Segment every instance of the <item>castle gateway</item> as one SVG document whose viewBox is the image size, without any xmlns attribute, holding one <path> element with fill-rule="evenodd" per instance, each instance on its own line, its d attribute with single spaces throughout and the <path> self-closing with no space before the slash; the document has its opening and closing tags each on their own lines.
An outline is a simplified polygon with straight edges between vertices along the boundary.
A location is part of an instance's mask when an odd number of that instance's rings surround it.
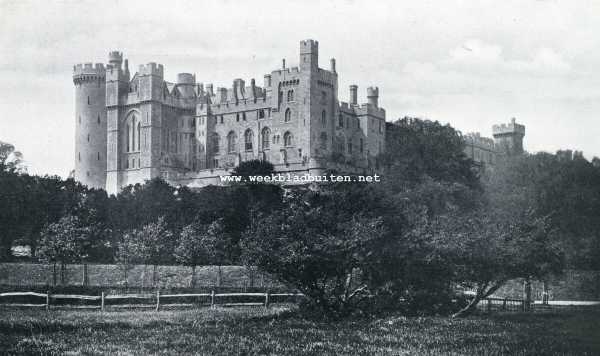
<svg viewBox="0 0 600 356">
<path fill-rule="evenodd" d="M 299 67 L 287 68 L 284 60 L 281 68 L 265 75 L 262 87 L 252 79 L 249 83 L 236 78 L 230 88 L 218 88 L 197 81 L 194 74 L 178 73 L 176 83 L 165 82 L 163 65 L 154 63 L 140 66 L 136 74 L 130 75 L 128 63 L 119 52 L 110 52 L 108 64 L 81 64 L 74 66 L 73 80 L 76 88 L 76 136 L 75 179 L 91 187 L 106 189 L 108 193 L 118 193 L 124 186 L 159 177 L 173 184 L 200 186 L 220 183 L 219 177 L 243 161 L 257 159 L 270 161 L 281 173 L 321 175 L 327 168 L 336 168 L 352 172 L 371 172 L 375 166 L 375 157 L 385 149 L 385 110 L 378 106 L 378 87 L 367 87 L 367 103 L 358 104 L 358 89 L 356 85 L 350 86 L 350 101 L 346 103 L 338 101 L 338 77 L 335 60 L 331 58 L 329 70 L 318 66 L 318 42 L 313 40 L 300 41 Z"/>
</svg>

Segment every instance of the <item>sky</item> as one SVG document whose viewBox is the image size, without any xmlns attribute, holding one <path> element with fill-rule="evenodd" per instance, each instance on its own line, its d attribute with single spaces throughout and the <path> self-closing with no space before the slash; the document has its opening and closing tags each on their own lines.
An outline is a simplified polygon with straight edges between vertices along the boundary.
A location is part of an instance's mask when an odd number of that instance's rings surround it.
<svg viewBox="0 0 600 356">
<path fill-rule="evenodd" d="M 128 1 L 106 0 L 100 1 L 0 0 L 0 141 L 13 143 L 23 154 L 30 173 L 66 176 L 74 167 L 74 87 L 72 81 L 72 65 L 85 62 L 106 62 L 109 50 L 123 51 L 132 69 L 151 61 L 165 65 L 165 80 L 174 81 L 178 72 L 196 73 L 197 81 L 230 87 L 234 78 L 252 79 L 262 86 L 263 75 L 281 66 L 281 59 L 286 58 L 287 67 L 298 65 L 299 41 L 312 38 L 319 41 L 320 67 L 329 68 L 329 58 L 336 57 L 339 80 L 339 100 L 348 101 L 348 85 L 358 84 L 359 102 L 366 102 L 366 86 L 379 86 L 380 106 L 386 109 L 388 121 L 408 115 L 449 123 L 463 133 L 476 132 L 491 137 L 491 125 L 507 122 L 513 117 L 526 126 L 525 149 L 532 152 L 566 149 L 582 150 L 587 159 L 600 155 L 600 20 L 600 1 L 535 1 L 531 0 L 463 1 L 282 1 Z"/>
</svg>

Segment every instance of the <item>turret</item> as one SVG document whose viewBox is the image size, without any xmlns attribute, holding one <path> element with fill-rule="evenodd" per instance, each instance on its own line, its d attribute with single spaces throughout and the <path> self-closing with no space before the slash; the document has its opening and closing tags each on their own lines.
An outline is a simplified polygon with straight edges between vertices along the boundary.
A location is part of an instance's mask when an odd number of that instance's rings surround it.
<svg viewBox="0 0 600 356">
<path fill-rule="evenodd" d="M 350 91 L 349 104 L 352 105 L 357 105 L 357 92 L 358 86 L 356 85 L 350 85 Z"/>
<path fill-rule="evenodd" d="M 115 51 L 111 51 L 110 53 L 109 51 L 109 64 L 114 68 L 116 68 L 121 69 L 121 64 L 123 60 L 123 56 L 122 52 Z"/>
<path fill-rule="evenodd" d="M 300 66 L 301 70 L 306 70 L 317 71 L 318 67 L 318 41 L 309 39 L 300 42 Z"/>
<path fill-rule="evenodd" d="M 105 188 L 106 176 L 107 133 L 106 93 L 106 69 L 103 64 L 86 63 L 73 66 L 73 80 L 75 87 L 75 179 L 91 188 Z"/>
<path fill-rule="evenodd" d="M 369 104 L 375 107 L 378 107 L 378 102 L 379 92 L 378 87 L 368 87 L 367 90 L 367 94 L 368 104 Z"/>
<path fill-rule="evenodd" d="M 492 129 L 494 138 L 498 152 L 503 154 L 514 155 L 522 154 L 524 152 L 523 145 L 523 139 L 525 135 L 525 126 L 517 123 L 515 118 L 512 118 L 509 124 L 494 125 Z"/>
<path fill-rule="evenodd" d="M 332 73 L 336 73 L 336 62 L 335 58 L 331 58 L 330 61 L 330 70 Z"/>
</svg>

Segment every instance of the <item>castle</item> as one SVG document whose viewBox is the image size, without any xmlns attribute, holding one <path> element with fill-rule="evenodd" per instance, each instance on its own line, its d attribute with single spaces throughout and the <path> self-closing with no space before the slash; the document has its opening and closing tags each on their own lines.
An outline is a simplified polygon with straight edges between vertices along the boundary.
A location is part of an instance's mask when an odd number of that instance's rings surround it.
<svg viewBox="0 0 600 356">
<path fill-rule="evenodd" d="M 76 130 L 75 135 L 75 179 L 90 187 L 105 189 L 110 194 L 118 193 L 123 187 L 159 177 L 175 185 L 202 186 L 221 183 L 219 177 L 229 175 L 231 169 L 243 161 L 255 159 L 268 160 L 279 173 L 320 175 L 332 168 L 350 173 L 373 172 L 377 165 L 376 156 L 385 150 L 386 112 L 378 104 L 379 88 L 367 87 L 367 103 L 358 104 L 358 86 L 350 85 L 348 103 L 338 100 L 338 76 L 335 59 L 331 59 L 329 70 L 318 67 L 318 42 L 313 40 L 300 41 L 299 66 L 287 68 L 283 59 L 281 68 L 264 75 L 263 87 L 258 86 L 253 78 L 248 86 L 243 79 L 235 79 L 229 89 L 198 82 L 193 74 L 178 73 L 176 83 L 165 82 L 163 65 L 154 63 L 140 65 L 137 72 L 131 76 L 128 62 L 120 52 L 109 52 L 109 64 L 79 64 L 74 66 Z M 522 154 L 525 128 L 512 119 L 511 123 L 493 126 L 493 139 L 476 134 L 465 134 L 465 154 L 480 165 L 493 165 L 497 154 Z"/>
<path fill-rule="evenodd" d="M 465 154 L 479 165 L 493 166 L 494 165 L 498 155 L 518 155 L 524 153 L 523 144 L 523 139 L 525 135 L 525 126 L 517 123 L 515 118 L 512 118 L 510 123 L 507 124 L 493 125 L 492 130 L 493 138 L 484 137 L 477 133 L 469 133 L 464 136 L 465 142 Z"/>
<path fill-rule="evenodd" d="M 229 174 L 229 170 L 243 161 L 257 159 L 270 161 L 278 172 L 318 175 L 331 167 L 353 172 L 369 172 L 374 169 L 376 156 L 385 149 L 385 110 L 378 105 L 379 90 L 376 86 L 367 88 L 367 103 L 358 104 L 358 87 L 351 84 L 349 103 L 338 101 L 338 76 L 335 59 L 331 59 L 329 69 L 319 68 L 318 42 L 313 40 L 300 41 L 299 67 L 287 68 L 284 59 L 281 68 L 264 75 L 262 88 L 252 79 L 248 85 L 243 79 L 235 79 L 230 89 L 197 82 L 195 75 L 180 72 L 175 83 L 165 82 L 163 65 L 154 63 L 140 65 L 137 72 L 131 75 L 127 59 L 119 52 L 109 52 L 109 64 L 77 64 L 73 69 L 76 98 L 76 140 L 75 179 L 90 187 L 101 188 L 112 194 L 119 192 L 124 186 L 159 177 L 173 184 L 195 186 L 219 184 L 219 176 Z"/>
</svg>

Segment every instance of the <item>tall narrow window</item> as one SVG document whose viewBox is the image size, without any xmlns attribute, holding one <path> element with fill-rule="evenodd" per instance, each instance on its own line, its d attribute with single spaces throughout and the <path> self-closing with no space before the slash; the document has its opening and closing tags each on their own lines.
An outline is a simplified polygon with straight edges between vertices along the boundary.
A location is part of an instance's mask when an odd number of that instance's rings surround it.
<svg viewBox="0 0 600 356">
<path fill-rule="evenodd" d="M 140 151 L 140 147 L 141 129 L 141 124 L 139 121 L 137 124 L 137 150 Z"/>
<path fill-rule="evenodd" d="M 245 140 L 245 150 L 248 151 L 252 151 L 253 149 L 253 132 L 251 129 L 247 129 L 245 132 L 244 136 Z"/>
<path fill-rule="evenodd" d="M 270 147 L 270 137 L 271 133 L 269 128 L 268 127 L 264 127 L 261 132 L 261 138 L 262 144 L 261 142 L 262 148 L 263 149 L 269 149 Z"/>
<path fill-rule="evenodd" d="M 130 124 L 127 124 L 126 129 L 127 145 L 127 152 L 130 152 Z"/>
<path fill-rule="evenodd" d="M 220 137 L 218 133 L 213 133 L 212 136 L 212 149 L 214 153 L 219 153 L 220 143 Z"/>
<path fill-rule="evenodd" d="M 286 146 L 287 147 L 292 145 L 292 135 L 288 130 L 284 135 L 284 146 Z"/>
<path fill-rule="evenodd" d="M 233 153 L 236 152 L 236 135 L 234 131 L 230 131 L 227 137 L 228 151 L 229 153 Z"/>
<path fill-rule="evenodd" d="M 101 153 L 97 152 L 97 160 L 100 160 L 100 154 Z"/>
<path fill-rule="evenodd" d="M 340 127 L 344 127 L 344 123 L 343 116 L 344 115 L 340 114 L 338 120 L 338 126 Z"/>
<path fill-rule="evenodd" d="M 100 116 L 98 115 L 97 119 L 97 123 L 100 124 L 101 122 Z"/>
<path fill-rule="evenodd" d="M 362 154 L 364 150 L 364 141 L 361 137 L 360 139 L 360 145 L 359 149 Z"/>
<path fill-rule="evenodd" d="M 321 114 L 321 121 L 322 127 L 326 127 L 326 123 L 327 115 L 325 110 L 323 110 Z"/>
<path fill-rule="evenodd" d="M 288 109 L 286 109 L 285 114 L 285 122 L 287 122 L 291 121 L 291 111 L 288 107 Z"/>
<path fill-rule="evenodd" d="M 87 98 L 87 104 L 90 105 L 91 104 L 89 95 Z"/>
<path fill-rule="evenodd" d="M 287 101 L 290 102 L 294 101 L 294 92 L 293 90 L 289 90 L 287 93 Z"/>
</svg>

